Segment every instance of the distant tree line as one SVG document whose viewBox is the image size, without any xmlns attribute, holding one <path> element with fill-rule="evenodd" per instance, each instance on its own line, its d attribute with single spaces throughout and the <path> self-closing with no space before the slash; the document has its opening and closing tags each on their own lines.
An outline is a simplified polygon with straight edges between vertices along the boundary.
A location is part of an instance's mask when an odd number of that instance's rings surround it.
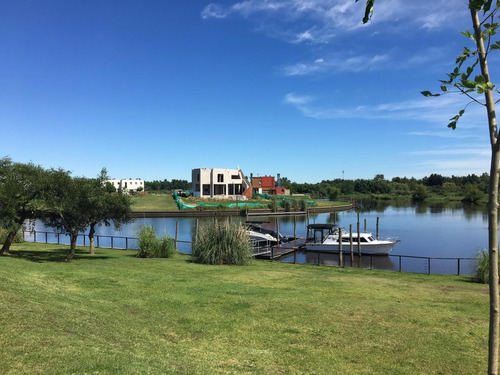
<svg viewBox="0 0 500 375">
<path fill-rule="evenodd" d="M 369 195 L 375 198 L 408 197 L 414 200 L 423 200 L 433 195 L 453 199 L 475 202 L 483 199 L 488 191 L 489 174 L 485 173 L 480 176 L 473 174 L 462 177 L 454 176 L 448 177 L 437 174 L 432 174 L 421 179 L 402 177 L 395 177 L 387 181 L 382 174 L 378 174 L 372 179 L 363 179 L 347 180 L 343 179 L 325 180 L 318 183 L 298 183 L 290 181 L 287 177 L 281 177 L 280 185 L 288 189 L 293 194 L 308 194 L 314 198 L 327 198 L 334 200 L 339 198 L 360 195 Z"/>
<path fill-rule="evenodd" d="M 191 183 L 186 180 L 173 179 L 169 181 L 165 179 L 161 181 L 157 180 L 149 181 L 145 181 L 145 191 L 150 192 L 161 192 L 159 191 L 169 192 L 178 189 L 187 190 L 191 190 Z"/>
<path fill-rule="evenodd" d="M 113 224 L 118 228 L 122 223 L 132 220 L 131 213 L 131 200 L 129 196 L 123 194 L 111 193 L 107 184 L 108 176 L 104 168 L 97 178 L 71 177 L 70 172 L 60 169 L 51 169 L 47 170 L 38 165 L 13 162 L 10 158 L 5 157 L 0 159 L 0 231 L 2 235 L 2 247 L 0 251 L 1 256 L 7 254 L 17 234 L 29 220 L 40 219 L 46 225 L 55 229 L 58 233 L 67 234 L 70 238 L 70 250 L 66 260 L 70 260 L 75 256 L 77 236 L 89 230 L 90 253 L 94 253 L 94 235 L 96 226 Z"/>
</svg>

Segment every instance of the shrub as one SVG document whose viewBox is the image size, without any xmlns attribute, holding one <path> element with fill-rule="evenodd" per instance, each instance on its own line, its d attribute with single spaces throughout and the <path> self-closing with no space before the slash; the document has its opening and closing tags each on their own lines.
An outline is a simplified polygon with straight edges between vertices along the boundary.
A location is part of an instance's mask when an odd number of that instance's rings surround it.
<svg viewBox="0 0 500 375">
<path fill-rule="evenodd" d="M 481 249 L 475 259 L 474 269 L 477 280 L 482 283 L 489 283 L 489 252 L 485 249 Z M 500 263 L 499 265 L 499 271 L 500 269 Z"/>
<path fill-rule="evenodd" d="M 305 199 L 301 199 L 300 201 L 299 199 L 299 207 L 301 211 L 306 211 L 307 209 L 307 203 Z"/>
<path fill-rule="evenodd" d="M 175 253 L 175 244 L 173 239 L 167 235 L 163 236 L 160 240 L 157 236 L 153 226 L 141 226 L 139 229 L 138 244 L 139 250 L 136 257 L 145 258 L 167 258 L 172 257 Z"/>
<path fill-rule="evenodd" d="M 6 238 L 9 232 L 5 229 L 0 228 L 0 243 L 5 243 Z M 14 243 L 20 243 L 24 242 L 23 235 L 21 231 L 18 231 L 15 236 L 13 242 Z"/>
<path fill-rule="evenodd" d="M 286 199 L 285 199 L 281 202 L 281 206 L 284 208 L 285 212 L 290 212 L 291 210 L 291 204 L 290 200 Z"/>
<path fill-rule="evenodd" d="M 215 221 L 215 222 L 203 225 L 200 229 L 197 237 L 193 243 L 192 250 L 193 257 L 196 262 L 204 264 L 231 265 L 243 265 L 248 263 L 252 256 L 252 248 L 247 234 L 244 228 L 237 223 L 232 223 Z"/>
<path fill-rule="evenodd" d="M 278 205 L 276 197 L 271 197 L 268 204 L 268 208 L 276 213 Z"/>
</svg>

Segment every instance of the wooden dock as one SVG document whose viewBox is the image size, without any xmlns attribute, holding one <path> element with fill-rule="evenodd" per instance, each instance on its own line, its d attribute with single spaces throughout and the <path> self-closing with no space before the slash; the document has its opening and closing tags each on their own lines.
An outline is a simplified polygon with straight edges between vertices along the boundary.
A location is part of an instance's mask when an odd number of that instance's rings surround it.
<svg viewBox="0 0 500 375">
<path fill-rule="evenodd" d="M 294 251 L 298 250 L 301 245 L 305 244 L 305 237 L 301 237 L 282 244 L 270 247 L 257 249 L 254 253 L 255 258 L 260 259 L 269 260 L 273 260 L 294 252 Z"/>
</svg>

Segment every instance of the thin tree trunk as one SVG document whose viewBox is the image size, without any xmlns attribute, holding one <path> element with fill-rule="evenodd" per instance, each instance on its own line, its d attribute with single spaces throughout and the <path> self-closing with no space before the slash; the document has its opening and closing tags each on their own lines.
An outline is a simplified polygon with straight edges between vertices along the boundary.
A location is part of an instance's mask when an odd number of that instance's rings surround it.
<svg viewBox="0 0 500 375">
<path fill-rule="evenodd" d="M 493 95 L 491 90 L 486 90 L 485 94 L 486 106 L 488 114 L 488 121 L 491 149 L 491 157 L 489 187 L 488 214 L 489 263 L 489 284 L 490 306 L 489 335 L 488 358 L 488 374 L 494 375 L 498 374 L 499 324 L 500 320 L 499 309 L 499 285 L 498 262 L 498 195 L 499 175 L 498 171 L 500 155 L 498 140 L 497 125 Z M 476 44 L 478 48 L 478 55 L 480 64 L 481 72 L 486 82 L 490 82 L 486 52 L 483 39 L 481 35 L 481 26 L 477 11 L 470 7 L 471 16 L 474 29 Z"/>
<path fill-rule="evenodd" d="M 18 231 L 17 229 L 13 230 L 10 231 L 6 237 L 5 241 L 1 249 L 1 255 L 7 255 L 11 245 L 13 242 L 16 235 Z"/>
<path fill-rule="evenodd" d="M 95 236 L 94 238 L 95 230 L 95 224 L 94 223 L 90 225 L 89 233 L 88 238 L 89 236 L 89 254 L 93 255 L 95 252 Z"/>
<path fill-rule="evenodd" d="M 71 261 L 74 257 L 76 250 L 76 244 L 78 235 L 78 231 L 77 233 L 71 233 L 70 236 L 70 252 L 67 257 L 66 259 L 67 261 Z"/>
</svg>

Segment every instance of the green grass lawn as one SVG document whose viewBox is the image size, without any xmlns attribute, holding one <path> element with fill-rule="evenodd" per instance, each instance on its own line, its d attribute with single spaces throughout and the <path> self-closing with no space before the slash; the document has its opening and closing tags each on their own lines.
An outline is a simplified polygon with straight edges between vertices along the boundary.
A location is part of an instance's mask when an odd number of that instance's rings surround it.
<svg viewBox="0 0 500 375">
<path fill-rule="evenodd" d="M 209 266 L 192 263 L 189 256 L 177 255 L 172 259 L 137 259 L 132 251 L 97 249 L 96 255 L 90 256 L 82 248 L 71 263 L 64 262 L 68 247 L 27 243 L 15 245 L 13 255 L 0 259 L 0 374 L 357 374 L 475 374 L 487 372 L 488 287 L 464 277 L 413 274 L 253 261 L 250 266 Z"/>
<path fill-rule="evenodd" d="M 146 195 L 138 195 L 132 196 L 132 210 L 136 212 L 168 211 L 178 211 L 178 208 L 173 198 L 170 194 L 150 194 Z"/>
</svg>

